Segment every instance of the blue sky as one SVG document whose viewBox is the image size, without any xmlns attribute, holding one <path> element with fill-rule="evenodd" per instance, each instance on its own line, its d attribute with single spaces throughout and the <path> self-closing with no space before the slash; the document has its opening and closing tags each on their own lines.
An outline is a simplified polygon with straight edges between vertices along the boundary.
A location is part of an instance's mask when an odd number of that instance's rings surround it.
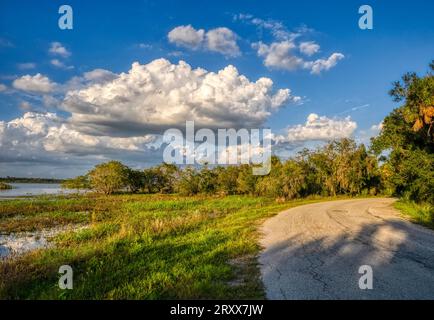
<svg viewBox="0 0 434 320">
<path fill-rule="evenodd" d="M 291 89 L 291 98 L 274 109 L 264 118 L 254 120 L 262 126 L 271 127 L 274 133 L 284 135 L 298 130 L 302 133 L 309 114 L 316 114 L 325 126 L 348 128 L 344 122 L 353 121 L 358 128 L 350 127 L 351 136 L 363 141 L 375 131 L 371 126 L 376 125 L 396 106 L 387 95 L 392 82 L 408 71 L 425 72 L 430 60 L 434 58 L 434 2 L 422 0 L 406 1 L 213 1 L 66 1 L 41 0 L 37 1 L 14 1 L 2 0 L 0 4 L 0 85 L 0 120 L 6 128 L 0 135 L 0 174 L 62 176 L 76 174 L 102 159 L 115 158 L 137 165 L 161 162 L 157 154 L 134 154 L 125 158 L 104 147 L 87 153 L 76 145 L 66 148 L 58 146 L 63 142 L 51 140 L 17 158 L 13 155 L 20 152 L 17 144 L 26 145 L 29 134 L 17 127 L 26 111 L 41 114 L 49 112 L 59 117 L 55 122 L 64 121 L 76 126 L 73 130 L 99 138 L 102 134 L 93 130 L 97 124 L 84 129 L 83 117 L 74 116 L 77 106 L 61 106 L 69 91 L 84 89 L 93 85 L 108 85 L 108 83 L 85 82 L 83 74 L 96 69 L 102 69 L 115 75 L 130 71 L 133 61 L 145 65 L 163 57 L 175 65 L 181 59 L 193 68 L 201 68 L 215 73 L 231 64 L 252 83 L 263 77 L 273 80 L 272 90 Z M 40 73 L 39 82 L 44 77 L 57 86 L 55 90 L 27 90 L 26 84 L 20 86 L 16 81 L 25 76 L 33 77 Z M 223 27 L 231 32 L 229 37 L 235 45 L 226 50 L 221 47 L 212 48 L 210 31 Z M 68 4 L 73 8 L 74 30 L 59 30 L 57 9 L 63 4 Z M 358 26 L 359 17 L 358 8 L 365 3 L 373 7 L 374 30 L 361 30 Z M 199 36 L 203 30 L 204 38 L 194 45 L 186 45 L 184 29 L 171 39 L 168 33 L 180 26 L 190 26 Z M 324 63 L 334 54 L 343 55 L 331 66 L 314 73 L 312 63 L 320 60 Z M 302 53 L 299 48 L 303 42 L 318 45 L 319 49 L 311 55 Z M 323 136 L 314 134 L 298 141 L 297 146 L 324 140 Z M 272 45 L 284 43 L 295 48 L 276 56 Z M 113 130 L 113 136 L 132 136 L 132 133 Z M 51 51 L 54 42 L 67 52 Z M 298 59 L 296 63 L 281 63 L 281 58 Z M 76 88 L 70 84 L 74 77 L 81 84 Z M 144 135 L 156 133 L 146 131 L 150 124 L 144 124 Z M 284 38 L 275 35 L 276 30 L 285 32 Z M 249 116 L 234 122 L 252 121 Z M 264 52 L 260 54 L 259 44 L 264 45 Z M 37 139 L 46 139 L 47 131 Z M 48 120 L 44 118 L 42 122 L 49 128 Z M 39 130 L 28 126 L 24 130 Z M 112 135 L 106 129 L 103 136 Z"/>
</svg>

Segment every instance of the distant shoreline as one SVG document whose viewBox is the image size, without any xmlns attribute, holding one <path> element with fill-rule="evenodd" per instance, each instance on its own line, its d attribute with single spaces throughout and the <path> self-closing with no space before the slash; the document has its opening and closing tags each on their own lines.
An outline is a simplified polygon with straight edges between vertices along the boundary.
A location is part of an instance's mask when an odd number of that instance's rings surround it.
<svg viewBox="0 0 434 320">
<path fill-rule="evenodd" d="M 32 178 L 14 177 L 0 177 L 0 182 L 11 183 L 49 183 L 58 184 L 62 183 L 65 179 L 60 179 L 40 178 Z"/>
</svg>

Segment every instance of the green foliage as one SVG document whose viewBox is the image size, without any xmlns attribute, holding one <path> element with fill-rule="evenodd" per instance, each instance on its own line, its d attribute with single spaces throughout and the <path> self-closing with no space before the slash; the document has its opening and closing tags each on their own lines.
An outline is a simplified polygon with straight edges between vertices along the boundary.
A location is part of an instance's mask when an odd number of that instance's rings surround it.
<svg viewBox="0 0 434 320">
<path fill-rule="evenodd" d="M 324 146 L 312 151 L 304 150 L 296 157 L 283 162 L 276 156 L 271 157 L 271 172 L 266 176 L 258 176 L 253 174 L 253 166 L 247 164 L 236 166 L 219 166 L 211 168 L 205 165 L 201 169 L 189 166 L 181 170 L 174 165 L 164 164 L 141 171 L 131 169 L 118 162 L 114 161 L 96 166 L 87 176 L 77 178 L 66 181 L 64 185 L 73 188 L 82 188 L 89 176 L 90 184 L 95 191 L 107 194 L 123 190 L 135 193 L 139 192 L 150 193 L 178 193 L 182 195 L 210 194 L 231 195 L 236 194 L 266 196 L 282 200 L 286 200 L 305 197 L 312 195 L 334 196 L 341 194 L 377 194 L 380 190 L 380 175 L 376 157 L 368 152 L 363 145 L 358 146 L 353 140 L 347 139 L 335 140 Z"/>
<path fill-rule="evenodd" d="M 164 163 L 158 166 L 144 170 L 144 179 L 145 183 L 144 186 L 143 191 L 147 193 L 174 193 L 175 184 L 179 174 L 178 169 L 175 165 Z"/>
<path fill-rule="evenodd" d="M 103 163 L 98 165 L 88 173 L 89 178 L 91 187 L 97 192 L 102 193 L 108 195 L 121 190 L 128 185 L 128 168 L 120 162 L 116 161 L 109 161 L 111 162 Z"/>
<path fill-rule="evenodd" d="M 242 165 L 239 167 L 239 171 L 237 181 L 237 193 L 242 194 L 254 195 L 256 190 L 256 184 L 258 180 L 258 176 L 253 175 L 252 171 L 252 167 L 249 165 Z"/>
<path fill-rule="evenodd" d="M 91 187 L 89 179 L 90 178 L 86 175 L 82 176 L 77 176 L 77 177 L 65 180 L 61 183 L 61 187 L 65 189 L 74 189 L 78 191 L 85 189 L 90 189 Z"/>
<path fill-rule="evenodd" d="M 306 186 L 306 178 L 304 174 L 302 166 L 300 166 L 298 162 L 294 160 L 289 160 L 283 163 L 281 163 L 278 159 L 274 158 L 272 161 L 272 169 L 269 175 L 258 180 L 256 187 L 256 193 L 261 195 L 287 199 L 293 199 L 302 196 L 303 190 Z"/>
<path fill-rule="evenodd" d="M 410 200 L 418 202 L 425 202 L 434 203 L 434 154 L 430 154 L 425 151 L 416 149 L 411 151 L 401 149 L 392 151 L 387 161 L 381 169 L 384 183 L 387 188 L 390 189 L 392 194 Z"/>
<path fill-rule="evenodd" d="M 146 176 L 145 172 L 138 170 L 130 169 L 132 168 L 127 168 L 127 186 L 131 192 L 135 193 L 138 192 L 144 188 L 146 184 Z"/>
<path fill-rule="evenodd" d="M 201 193 L 208 194 L 212 194 L 216 192 L 217 188 L 217 174 L 215 170 L 211 170 L 206 166 L 200 171 L 199 176 L 199 185 L 198 185 L 200 194 Z"/>
<path fill-rule="evenodd" d="M 237 190 L 237 181 L 239 172 L 239 168 L 236 166 L 228 166 L 226 167 L 219 167 L 215 168 L 217 189 L 219 193 L 226 195 L 231 195 L 236 194 Z"/>
<path fill-rule="evenodd" d="M 368 153 L 363 144 L 358 147 L 352 139 L 342 139 L 337 141 L 333 141 L 323 147 L 313 151 L 305 150 L 299 154 L 298 166 L 303 170 L 298 171 L 298 179 L 290 184 L 293 186 L 292 194 L 303 196 L 311 194 L 327 195 L 334 196 L 338 194 L 348 194 L 352 195 L 363 194 L 376 194 L 380 188 L 380 180 L 377 161 L 375 156 Z M 293 168 L 292 172 L 297 172 Z"/>
<path fill-rule="evenodd" d="M 186 169 L 182 171 L 177 182 L 176 187 L 177 192 L 182 195 L 194 195 L 198 193 L 199 193 L 199 184 L 200 180 L 199 173 L 192 167 L 187 167 Z"/>
<path fill-rule="evenodd" d="M 218 168 L 211 170 L 206 166 L 200 171 L 194 169 L 193 167 L 188 167 L 180 173 L 179 179 L 177 181 L 175 190 L 182 195 L 195 195 L 199 193 L 206 194 L 213 194 L 218 190 L 219 186 L 219 181 L 217 181 L 218 175 L 219 173 L 225 176 L 224 171 L 226 169 Z"/>
<path fill-rule="evenodd" d="M 382 131 L 379 136 L 372 141 L 372 149 L 378 154 L 384 151 L 388 153 L 387 161 L 383 165 L 381 169 L 383 183 L 391 194 L 420 202 L 434 203 L 434 134 L 433 130 L 434 120 L 434 80 L 433 69 L 434 63 L 430 64 L 431 71 L 421 78 L 414 73 L 408 73 L 403 76 L 401 81 L 395 82 L 389 93 L 396 102 L 403 102 L 402 106 L 396 109 L 384 119 Z"/>
</svg>

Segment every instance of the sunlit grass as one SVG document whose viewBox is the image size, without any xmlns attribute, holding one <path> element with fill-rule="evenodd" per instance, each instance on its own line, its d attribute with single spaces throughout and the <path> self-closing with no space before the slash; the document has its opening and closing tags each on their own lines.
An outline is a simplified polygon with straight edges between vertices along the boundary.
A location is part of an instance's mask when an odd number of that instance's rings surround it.
<svg viewBox="0 0 434 320">
<path fill-rule="evenodd" d="M 286 208 L 313 202 L 320 199 L 300 200 L 277 204 L 273 199 L 242 196 L 214 197 L 208 196 L 182 197 L 174 195 L 116 195 L 107 197 L 88 196 L 53 199 L 37 199 L 30 201 L 17 200 L 0 203 L 0 230 L 17 231 L 30 228 L 33 223 L 38 228 L 67 223 L 88 223 L 88 228 L 59 235 L 55 239 L 56 247 L 32 252 L 18 258 L 0 263 L 0 298 L 70 299 L 223 299 L 248 298 L 259 299 L 264 297 L 256 257 L 260 249 L 258 243 L 258 225 L 266 218 Z M 74 273 L 74 290 L 61 290 L 57 287 L 59 266 L 66 264 L 72 266 Z M 47 218 L 51 223 L 42 223 L 42 218 Z"/>
<path fill-rule="evenodd" d="M 395 203 L 395 207 L 399 210 L 406 216 L 410 218 L 414 222 L 423 225 L 432 229 L 434 229 L 434 207 L 429 204 L 418 204 L 414 202 L 406 200 L 400 200 Z"/>
</svg>

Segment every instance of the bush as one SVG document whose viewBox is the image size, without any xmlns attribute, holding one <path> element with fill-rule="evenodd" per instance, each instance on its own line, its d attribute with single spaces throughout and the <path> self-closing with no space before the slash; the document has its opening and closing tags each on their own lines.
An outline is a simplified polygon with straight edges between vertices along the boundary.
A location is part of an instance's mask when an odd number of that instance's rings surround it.
<svg viewBox="0 0 434 320">
<path fill-rule="evenodd" d="M 98 192 L 108 195 L 121 190 L 128 186 L 128 168 L 120 162 L 116 161 L 109 161 L 111 162 L 103 163 L 98 165 L 92 170 L 88 174 L 90 180 L 90 184 L 93 189 Z"/>
<path fill-rule="evenodd" d="M 187 167 L 186 169 L 182 171 L 176 184 L 176 191 L 182 195 L 194 195 L 198 193 L 199 191 L 199 187 L 200 179 L 199 175 L 195 169 L 191 167 Z"/>
</svg>

